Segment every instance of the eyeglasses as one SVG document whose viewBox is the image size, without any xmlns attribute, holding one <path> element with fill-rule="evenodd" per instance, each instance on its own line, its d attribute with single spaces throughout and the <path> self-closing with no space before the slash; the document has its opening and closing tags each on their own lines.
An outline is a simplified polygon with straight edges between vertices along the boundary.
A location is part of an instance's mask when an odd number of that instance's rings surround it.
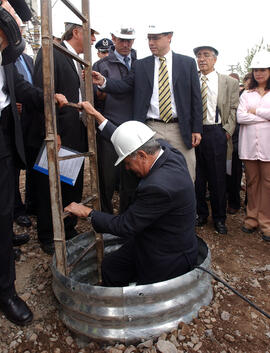
<svg viewBox="0 0 270 353">
<path fill-rule="evenodd" d="M 196 56 L 196 58 L 201 59 L 199 58 L 203 58 L 203 57 L 207 59 L 211 57 L 216 57 L 211 53 L 205 52 L 207 53 L 198 53 Z"/>
<path fill-rule="evenodd" d="M 165 36 L 164 34 L 161 34 L 157 35 L 148 35 L 147 37 L 149 41 L 156 41 L 160 39 Z"/>
</svg>

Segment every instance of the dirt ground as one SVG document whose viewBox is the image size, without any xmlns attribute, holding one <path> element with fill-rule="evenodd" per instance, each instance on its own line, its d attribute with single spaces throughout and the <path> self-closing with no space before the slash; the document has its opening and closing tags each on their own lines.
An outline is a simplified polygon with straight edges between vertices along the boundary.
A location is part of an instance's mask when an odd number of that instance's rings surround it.
<svg viewBox="0 0 270 353">
<path fill-rule="evenodd" d="M 222 285 L 213 280 L 214 297 L 210 305 L 201 309 L 197 318 L 187 325 L 180 324 L 176 330 L 168 334 L 162 335 L 161 339 L 168 343 L 166 347 L 155 341 L 129 347 L 120 344 L 113 347 L 109 347 L 93 342 L 83 348 L 78 347 L 75 336 L 63 325 L 58 316 L 59 307 L 51 288 L 52 279 L 50 267 L 51 257 L 42 252 L 37 241 L 35 217 L 31 217 L 33 224 L 29 230 L 14 226 L 16 232 L 29 231 L 31 236 L 29 243 L 21 247 L 22 253 L 21 259 L 16 263 L 17 277 L 16 285 L 18 293 L 26 300 L 34 313 L 34 319 L 31 325 L 21 328 L 10 323 L 0 313 L 0 352 L 6 353 L 19 352 L 51 352 L 55 353 L 68 352 L 80 353 L 95 352 L 124 353 L 139 352 L 233 352 L 270 352 L 270 320 L 257 311 Z M 269 298 L 270 286 L 270 244 L 263 241 L 259 232 L 250 235 L 243 233 L 240 229 L 245 211 L 241 209 L 236 215 L 227 215 L 228 235 L 220 235 L 214 231 L 213 225 L 210 220 L 207 225 L 198 229 L 198 235 L 204 239 L 211 250 L 212 258 L 212 269 L 222 278 L 265 311 L 270 315 L 270 302 Z M 85 221 L 79 221 L 78 231 L 82 232 L 89 227 Z"/>
</svg>

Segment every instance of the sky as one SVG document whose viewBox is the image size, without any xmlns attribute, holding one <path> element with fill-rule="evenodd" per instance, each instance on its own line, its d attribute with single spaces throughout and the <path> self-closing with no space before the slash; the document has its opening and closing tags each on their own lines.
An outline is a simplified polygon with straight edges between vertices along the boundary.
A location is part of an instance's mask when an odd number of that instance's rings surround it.
<svg viewBox="0 0 270 353">
<path fill-rule="evenodd" d="M 215 47 L 219 52 L 216 69 L 220 73 L 228 74 L 229 65 L 235 65 L 239 62 L 242 63 L 249 49 L 260 43 L 262 37 L 265 44 L 270 43 L 269 16 L 270 0 L 228 0 L 224 1 L 212 0 L 190 0 L 186 1 L 172 0 L 138 0 L 134 1 L 122 0 L 90 0 L 90 25 L 101 33 L 97 36 L 97 40 L 106 37 L 111 38 L 110 32 L 122 26 L 134 27 L 136 34 L 136 39 L 133 46 L 137 51 L 138 58 L 142 58 L 151 54 L 147 40 L 147 27 L 151 24 L 166 24 L 169 30 L 173 30 L 174 34 L 172 39 L 171 48 L 175 52 L 194 57 L 193 48 L 202 45 L 210 45 Z M 53 30 L 56 35 L 64 31 L 64 21 L 78 22 L 76 17 L 65 6 L 61 0 L 52 0 Z M 97 61 L 96 49 L 92 46 L 92 62 Z M 81 0 L 70 1 L 80 10 L 81 6 Z"/>
</svg>

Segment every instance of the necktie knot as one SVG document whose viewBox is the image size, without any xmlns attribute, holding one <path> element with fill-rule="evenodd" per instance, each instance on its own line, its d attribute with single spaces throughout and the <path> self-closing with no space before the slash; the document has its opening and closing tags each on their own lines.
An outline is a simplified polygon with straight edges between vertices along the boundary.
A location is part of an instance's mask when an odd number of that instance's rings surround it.
<svg viewBox="0 0 270 353">
<path fill-rule="evenodd" d="M 165 62 L 166 62 L 166 58 L 165 57 L 161 57 L 159 58 L 160 64 L 161 64 Z"/>
<path fill-rule="evenodd" d="M 130 65 L 129 61 L 130 63 L 130 58 L 127 56 L 125 56 L 124 59 L 125 65 L 126 65 L 128 69 L 130 69 Z"/>
<path fill-rule="evenodd" d="M 205 76 L 203 74 L 201 78 L 202 82 L 207 83 L 205 82 L 209 79 Z"/>
</svg>

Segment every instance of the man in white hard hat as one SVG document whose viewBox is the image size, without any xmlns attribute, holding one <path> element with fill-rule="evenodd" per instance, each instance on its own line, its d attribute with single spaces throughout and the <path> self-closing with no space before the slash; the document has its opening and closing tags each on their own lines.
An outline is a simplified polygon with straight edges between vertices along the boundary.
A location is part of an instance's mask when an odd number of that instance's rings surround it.
<svg viewBox="0 0 270 353">
<path fill-rule="evenodd" d="M 95 117 L 104 136 L 110 137 L 118 156 L 115 166 L 124 161 L 126 169 L 133 171 L 141 179 L 136 191 L 133 202 L 125 212 L 119 215 L 113 215 L 91 209 L 83 205 L 73 203 L 64 209 L 80 217 L 88 217 L 97 232 L 114 234 L 126 240 L 123 246 L 115 252 L 105 256 L 102 265 L 103 286 L 126 286 L 133 281 L 139 285 L 158 282 L 174 278 L 191 270 L 196 263 L 197 255 L 197 239 L 195 233 L 195 195 L 193 183 L 190 177 L 185 160 L 182 154 L 163 140 L 155 140 L 155 132 L 141 122 L 135 121 L 129 121 L 122 124 L 117 128 L 92 107 L 87 101 L 81 104 L 86 112 Z"/>
<path fill-rule="evenodd" d="M 207 223 L 209 212 L 206 200 L 206 190 L 207 182 L 210 193 L 210 201 L 214 226 L 216 231 L 221 234 L 227 234 L 227 228 L 225 224 L 226 216 L 226 158 L 231 159 L 232 151 L 232 141 L 231 137 L 235 129 L 236 121 L 236 112 L 239 100 L 239 90 L 238 81 L 228 76 L 219 74 L 215 70 L 215 65 L 219 51 L 212 46 L 205 45 L 194 48 L 194 51 L 200 72 L 200 77 L 203 107 L 203 138 L 201 143 L 196 149 L 196 156 L 197 160 L 196 171 L 196 180 L 195 184 L 197 203 L 197 211 L 198 217 L 196 223 L 197 226 L 202 226 Z"/>
<path fill-rule="evenodd" d="M 170 47 L 173 34 L 173 29 L 169 26 L 149 26 L 147 32 L 149 47 L 153 55 L 137 61 L 129 76 L 121 81 L 106 79 L 98 73 L 93 72 L 93 82 L 99 85 L 100 89 L 110 93 L 122 93 L 132 91 L 134 96 L 133 109 L 133 119 L 146 123 L 150 127 L 157 132 L 157 136 L 164 139 L 177 149 L 182 152 L 186 160 L 191 177 L 195 181 L 195 167 L 196 163 L 194 147 L 198 146 L 201 140 L 202 124 L 202 106 L 199 82 L 195 60 L 189 57 L 172 52 Z"/>
<path fill-rule="evenodd" d="M 113 213 L 113 205 L 112 200 L 113 194 L 119 183 L 120 209 L 124 210 L 129 203 L 130 197 L 134 190 L 133 184 L 137 181 L 127 173 L 121 167 L 113 168 L 117 155 L 110 141 L 104 140 L 98 130 L 97 135 L 97 146 L 98 158 L 99 178 L 101 209 L 103 212 Z M 110 51 L 108 56 L 98 61 L 93 65 L 93 69 L 108 78 L 120 80 L 127 77 L 136 60 L 136 52 L 132 48 L 135 38 L 135 30 L 128 26 L 123 26 L 111 32 L 114 46 Z M 124 94 L 105 93 L 95 89 L 95 106 L 103 115 L 117 126 L 124 122 L 132 119 L 133 93 L 129 92 Z"/>
</svg>

